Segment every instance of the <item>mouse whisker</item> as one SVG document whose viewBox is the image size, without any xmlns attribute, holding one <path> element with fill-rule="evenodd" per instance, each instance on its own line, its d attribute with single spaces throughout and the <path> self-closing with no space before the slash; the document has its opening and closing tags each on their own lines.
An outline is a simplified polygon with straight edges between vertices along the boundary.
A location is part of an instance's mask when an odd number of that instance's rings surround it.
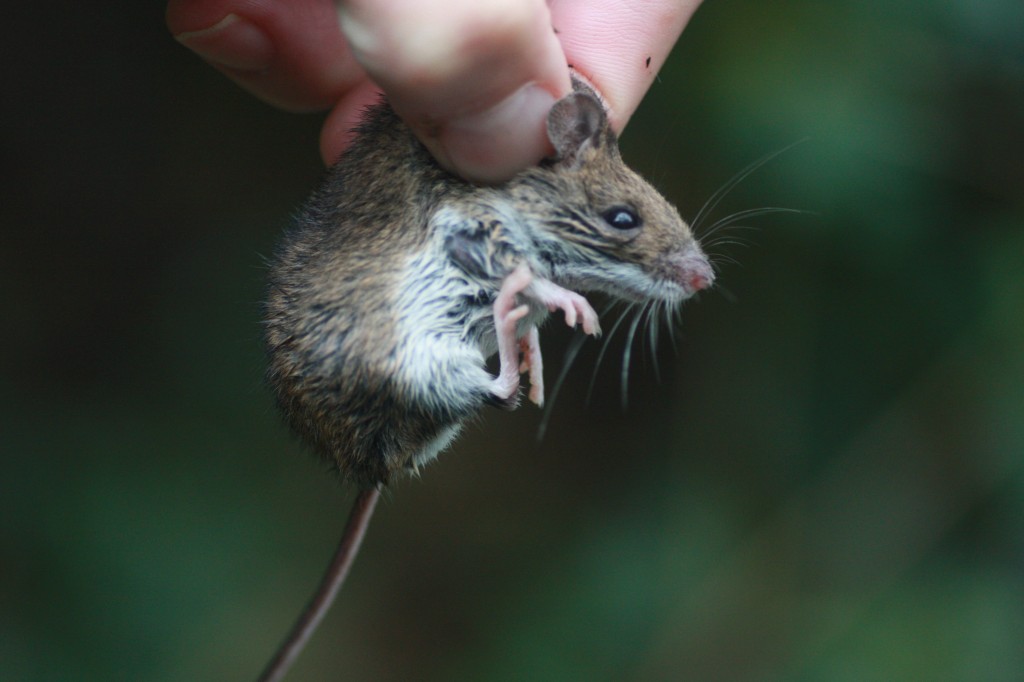
<svg viewBox="0 0 1024 682">
<path fill-rule="evenodd" d="M 660 367 L 657 355 L 659 323 L 658 314 L 658 309 L 661 304 L 659 301 L 652 301 L 647 307 L 647 329 L 649 346 L 654 370 L 656 378 L 660 383 L 661 379 L 660 374 Z"/>
<path fill-rule="evenodd" d="M 564 355 L 561 369 L 545 405 L 542 417 L 536 435 L 538 442 L 544 438 L 550 419 L 556 399 L 557 399 L 571 367 L 575 361 L 587 338 L 587 334 L 577 333 L 571 339 Z"/>
<path fill-rule="evenodd" d="M 537 439 L 541 440 L 548 431 L 548 424 L 551 420 L 551 413 L 555 406 L 555 401 L 575 360 L 579 355 L 584 343 L 587 339 L 587 334 L 572 337 L 562 359 L 562 368 L 559 372 L 550 396 L 547 400 L 544 407 L 544 414 L 541 418 L 541 423 L 537 430 Z M 607 301 L 599 316 L 603 319 L 616 305 L 615 301 Z M 587 394 L 589 401 L 590 393 Z"/>
<path fill-rule="evenodd" d="M 719 262 L 722 262 L 738 266 L 742 265 L 738 260 L 724 253 L 718 252 L 707 251 L 707 255 L 709 260 L 713 266 L 717 266 Z M 716 284 L 716 289 L 720 289 L 721 287 Z M 744 244 L 739 244 L 742 246 L 747 246 Z"/>
<path fill-rule="evenodd" d="M 752 162 L 742 169 L 710 196 L 694 218 L 690 226 L 694 233 L 698 235 L 698 230 L 701 223 L 717 206 L 724 198 L 730 192 L 745 179 L 760 168 L 789 150 L 807 140 L 806 138 L 790 144 L 774 152 L 767 154 Z"/>
<path fill-rule="evenodd" d="M 732 245 L 747 248 L 751 245 L 750 242 L 740 239 L 729 237 L 723 235 L 716 239 L 702 246 L 706 250 L 711 249 L 723 245 Z"/>
<path fill-rule="evenodd" d="M 596 381 L 597 374 L 599 369 L 613 336 L 630 311 L 635 307 L 636 303 L 629 303 L 623 309 L 619 316 L 613 324 L 608 332 L 600 350 L 592 371 L 587 393 L 585 399 L 585 403 L 589 405 L 592 394 Z"/>
<path fill-rule="evenodd" d="M 723 229 L 718 231 L 711 237 L 705 237 L 701 242 L 702 251 L 719 244 L 721 239 L 732 239 L 747 245 L 753 243 L 750 239 L 736 234 L 736 232 L 746 230 L 753 231 L 757 229 L 746 226 L 735 225 L 737 226 L 728 226 L 728 229 Z"/>
<path fill-rule="evenodd" d="M 667 328 L 669 344 L 671 348 L 675 345 L 674 340 L 674 333 L 671 326 L 672 322 L 671 313 L 670 311 L 672 306 L 666 302 L 659 302 L 656 312 L 659 318 L 659 329 L 663 327 Z"/>
<path fill-rule="evenodd" d="M 726 227 L 731 227 L 731 230 L 747 230 L 754 231 L 760 229 L 754 226 L 744 225 L 735 225 L 737 221 L 761 216 L 786 213 L 791 214 L 802 214 L 806 212 L 799 209 L 781 207 L 762 207 L 760 208 L 748 209 L 736 212 L 718 220 L 704 230 L 701 236 L 702 242 L 716 232 Z"/>
<path fill-rule="evenodd" d="M 668 332 L 670 346 L 674 349 L 676 348 L 675 327 L 677 320 L 676 306 L 669 304 L 666 302 L 662 304 L 662 310 L 665 320 L 665 326 Z"/>
<path fill-rule="evenodd" d="M 759 229 L 750 226 L 733 224 L 731 225 L 723 225 L 711 233 L 706 234 L 700 241 L 702 249 L 711 247 L 718 243 L 720 239 L 725 238 L 735 239 L 747 243 L 751 242 L 745 236 L 741 236 L 736 233 L 743 232 L 753 232 Z"/>
<path fill-rule="evenodd" d="M 762 229 L 756 226 L 736 224 L 741 220 L 775 214 L 795 214 L 802 215 L 810 212 L 799 209 L 780 207 L 765 207 L 739 211 L 717 221 L 705 230 L 701 241 L 701 245 L 713 266 L 723 262 L 735 265 L 740 265 L 739 261 L 723 252 L 719 246 L 748 248 L 753 242 L 735 235 L 739 231 L 758 231 Z"/>
<path fill-rule="evenodd" d="M 624 348 L 621 375 L 621 401 L 622 409 L 625 410 L 628 406 L 628 380 L 632 351 L 632 347 L 636 332 L 642 317 L 644 309 L 642 307 L 633 318 L 628 331 Z"/>
</svg>

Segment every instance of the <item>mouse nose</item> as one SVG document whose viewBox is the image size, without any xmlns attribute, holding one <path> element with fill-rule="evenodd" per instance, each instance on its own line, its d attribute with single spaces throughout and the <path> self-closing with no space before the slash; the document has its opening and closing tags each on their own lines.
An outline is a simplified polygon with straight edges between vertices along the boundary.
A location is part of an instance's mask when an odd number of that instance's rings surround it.
<svg viewBox="0 0 1024 682">
<path fill-rule="evenodd" d="M 705 273 L 696 271 L 691 273 L 688 282 L 690 288 L 695 291 L 699 291 L 709 287 L 713 279 Z"/>
<path fill-rule="evenodd" d="M 680 266 L 681 281 L 691 294 L 709 288 L 714 282 L 714 272 L 704 253 L 689 253 L 681 259 Z"/>
<path fill-rule="evenodd" d="M 705 254 L 696 245 L 691 245 L 684 250 L 667 257 L 663 262 L 665 276 L 683 287 L 685 297 L 692 295 L 697 292 L 711 287 L 715 278 L 713 269 Z"/>
</svg>

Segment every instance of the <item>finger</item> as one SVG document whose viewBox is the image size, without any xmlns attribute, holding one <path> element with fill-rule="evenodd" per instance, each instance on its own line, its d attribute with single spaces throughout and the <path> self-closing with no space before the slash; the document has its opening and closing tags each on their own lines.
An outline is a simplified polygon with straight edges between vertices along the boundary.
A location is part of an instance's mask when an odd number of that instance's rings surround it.
<svg viewBox="0 0 1024 682">
<path fill-rule="evenodd" d="M 500 181 L 551 153 L 544 124 L 552 103 L 571 90 L 564 55 L 553 29 L 545 0 L 346 0 L 340 3 L 341 27 L 355 55 L 371 77 L 387 92 L 391 104 L 442 164 L 467 178 L 487 182 Z"/>
<path fill-rule="evenodd" d="M 365 79 L 365 74 L 349 50 L 339 29 L 334 4 L 329 0 L 169 0 L 165 19 L 175 38 L 244 88 L 263 100 L 287 110 L 304 111 L 325 108 L 336 103 L 349 88 Z"/>
<path fill-rule="evenodd" d="M 366 108 L 378 102 L 381 97 L 380 88 L 366 77 L 347 91 L 327 117 L 321 130 L 320 141 L 321 156 L 325 164 L 329 166 L 335 163 L 352 142 L 354 130 L 363 118 Z"/>
<path fill-rule="evenodd" d="M 609 104 L 611 125 L 617 132 L 622 130 L 646 93 L 677 39 L 702 0 L 638 0 L 628 3 L 617 0 L 552 0 L 550 4 L 553 22 L 569 63 L 595 86 Z"/>
</svg>

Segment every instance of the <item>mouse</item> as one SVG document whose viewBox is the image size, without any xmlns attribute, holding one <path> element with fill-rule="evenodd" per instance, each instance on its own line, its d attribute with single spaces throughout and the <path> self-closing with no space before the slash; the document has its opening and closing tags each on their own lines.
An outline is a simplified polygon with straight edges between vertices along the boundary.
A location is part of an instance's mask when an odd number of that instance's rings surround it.
<svg viewBox="0 0 1024 682">
<path fill-rule="evenodd" d="M 554 103 L 546 119 L 546 132 L 555 154 L 499 185 L 475 185 L 444 170 L 384 100 L 367 110 L 348 151 L 328 172 L 281 241 L 270 265 L 264 319 L 269 385 L 289 427 L 345 481 L 359 489 L 355 505 L 331 569 L 303 617 L 261 679 L 279 679 L 310 633 L 343 579 L 380 491 L 400 476 L 420 471 L 455 439 L 464 423 L 489 405 L 512 410 L 520 405 L 521 374 L 529 378 L 528 400 L 540 406 L 545 401 L 539 329 L 548 318 L 558 318 L 590 335 L 600 335 L 600 319 L 585 295 L 596 292 L 628 302 L 677 305 L 714 284 L 712 264 L 676 208 L 622 160 L 605 103 L 590 84 L 574 72 L 572 92 Z M 488 371 L 487 360 L 497 354 L 497 374 Z"/>
</svg>

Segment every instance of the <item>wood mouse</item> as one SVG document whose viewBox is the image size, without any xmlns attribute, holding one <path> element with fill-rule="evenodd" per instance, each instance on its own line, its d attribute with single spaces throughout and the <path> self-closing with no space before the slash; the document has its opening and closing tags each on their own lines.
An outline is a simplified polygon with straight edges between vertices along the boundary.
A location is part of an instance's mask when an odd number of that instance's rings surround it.
<svg viewBox="0 0 1024 682">
<path fill-rule="evenodd" d="M 499 186 L 476 186 L 443 170 L 385 101 L 367 110 L 352 145 L 302 210 L 271 264 L 265 319 L 269 383 L 292 430 L 362 492 L 334 563 L 316 598 L 262 679 L 278 679 L 311 632 L 341 580 L 382 486 L 432 460 L 456 436 L 462 423 L 488 404 L 511 408 L 518 405 L 520 370 L 529 371 L 531 401 L 543 403 L 542 360 L 537 326 L 553 312 L 589 334 L 599 334 L 598 316 L 580 292 L 599 291 L 629 302 L 677 304 L 713 284 L 714 270 L 677 210 L 623 162 L 603 103 L 590 86 L 574 76 L 572 93 L 553 104 L 546 129 L 556 154 Z M 492 377 L 484 362 L 497 351 L 500 373 Z"/>
<path fill-rule="evenodd" d="M 516 406 L 521 347 L 530 370 L 533 402 L 543 402 L 537 326 L 551 311 L 562 310 L 570 327 L 580 322 L 587 333 L 599 332 L 597 315 L 578 291 L 601 291 L 626 301 L 678 303 L 713 283 L 713 269 L 676 209 L 622 161 L 603 106 L 592 90 L 577 78 L 574 92 L 553 105 L 546 127 L 557 156 L 497 187 L 472 185 L 444 171 L 385 103 L 369 109 L 352 145 L 302 211 L 272 264 L 266 312 L 269 381 L 292 428 L 347 479 L 364 488 L 378 486 L 433 459 L 457 434 L 460 424 L 486 404 Z M 497 350 L 501 373 L 491 377 L 483 363 Z"/>
</svg>

